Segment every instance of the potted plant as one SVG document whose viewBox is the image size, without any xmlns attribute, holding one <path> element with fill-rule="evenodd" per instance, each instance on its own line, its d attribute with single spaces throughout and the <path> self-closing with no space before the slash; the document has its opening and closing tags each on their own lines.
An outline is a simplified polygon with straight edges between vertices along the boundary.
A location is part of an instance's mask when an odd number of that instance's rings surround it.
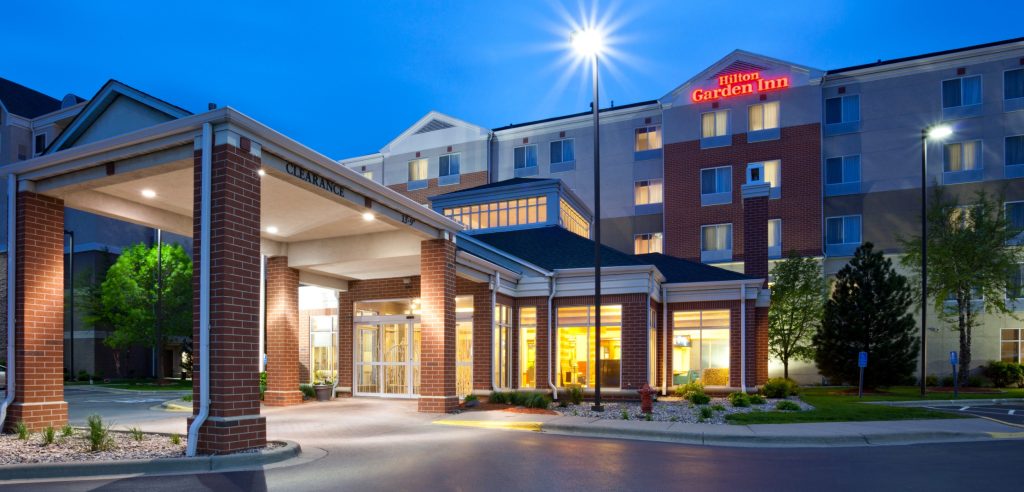
<svg viewBox="0 0 1024 492">
<path fill-rule="evenodd" d="M 331 399 L 334 386 L 333 381 L 330 377 L 320 374 L 323 371 L 317 371 L 319 378 L 315 383 L 314 388 L 318 402 L 328 401 Z"/>
</svg>

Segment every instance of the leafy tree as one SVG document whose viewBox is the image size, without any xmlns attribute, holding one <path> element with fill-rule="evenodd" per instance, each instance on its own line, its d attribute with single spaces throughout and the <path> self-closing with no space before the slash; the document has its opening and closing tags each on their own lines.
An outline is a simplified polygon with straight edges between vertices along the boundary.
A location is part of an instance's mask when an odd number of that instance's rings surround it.
<svg viewBox="0 0 1024 492">
<path fill-rule="evenodd" d="M 1012 282 L 1010 273 L 1019 272 L 1018 263 L 1024 262 L 1024 252 L 1015 247 L 1007 247 L 1021 231 L 1012 228 L 1007 218 L 1000 198 L 991 196 L 983 191 L 976 192 L 974 202 L 964 206 L 958 205 L 956 199 L 947 195 L 941 187 L 936 187 L 927 211 L 928 243 L 928 281 L 927 292 L 939 319 L 949 324 L 952 330 L 959 333 L 959 379 L 967 381 L 972 359 L 972 333 L 981 311 L 1018 318 L 1007 299 L 1024 297 L 1019 278 Z M 916 236 L 902 240 L 906 253 L 901 262 L 919 277 L 921 273 L 921 236 Z"/>
<path fill-rule="evenodd" d="M 103 342 L 117 352 L 133 346 L 155 347 L 157 340 L 155 327 L 157 312 L 158 286 L 157 271 L 158 249 L 140 243 L 125 250 L 107 272 L 99 290 L 98 299 L 93 301 L 91 322 L 113 326 L 113 331 Z M 182 247 L 164 243 L 162 250 L 162 272 L 163 280 L 162 307 L 160 315 L 163 338 L 174 337 L 192 337 L 192 261 Z"/>
<path fill-rule="evenodd" d="M 890 260 L 873 250 L 873 245 L 869 242 L 859 247 L 851 261 L 838 272 L 831 297 L 825 303 L 823 321 L 813 340 L 816 350 L 815 361 L 820 372 L 831 380 L 853 383 L 858 380 L 857 354 L 865 350 L 870 357 L 864 380 L 865 387 L 888 386 L 902 382 L 913 374 L 917 358 L 916 322 L 909 310 L 913 303 L 913 297 L 908 287 L 907 279 L 895 271 Z"/>
<path fill-rule="evenodd" d="M 769 328 L 768 333 L 770 354 L 782 362 L 784 370 L 784 377 L 788 378 L 790 361 L 811 361 L 814 357 L 812 338 L 820 325 L 823 311 L 825 286 L 820 266 L 814 258 L 802 258 L 793 251 L 788 258 L 776 264 L 771 273 L 774 280 L 771 290 L 771 302 L 769 312 Z"/>
</svg>

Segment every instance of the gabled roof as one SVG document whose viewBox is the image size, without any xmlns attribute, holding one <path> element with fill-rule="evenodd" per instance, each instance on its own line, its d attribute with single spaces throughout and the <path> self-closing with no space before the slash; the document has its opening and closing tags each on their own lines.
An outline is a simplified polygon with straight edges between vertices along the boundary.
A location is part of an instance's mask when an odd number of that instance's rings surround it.
<svg viewBox="0 0 1024 492">
<path fill-rule="evenodd" d="M 479 136 L 485 136 L 490 132 L 485 128 L 481 127 L 442 113 L 435 110 L 431 110 L 382 148 L 380 152 L 384 154 L 388 154 L 392 152 L 399 143 L 414 135 L 420 135 L 429 134 L 436 131 L 445 130 L 458 127 L 466 129 L 472 134 Z"/>
<path fill-rule="evenodd" d="M 176 119 L 191 115 L 191 112 L 115 80 L 111 79 L 104 85 L 51 145 L 47 148 L 46 153 L 52 153 L 72 146 L 75 142 L 103 113 L 118 97 L 126 97 L 166 115 L 172 119 Z"/>
<path fill-rule="evenodd" d="M 807 72 L 811 78 L 819 78 L 824 72 L 818 69 L 776 58 L 740 49 L 736 49 L 671 91 L 658 100 L 664 103 L 668 103 L 681 92 L 684 92 L 692 86 L 703 83 L 722 75 L 744 71 L 769 69 L 773 66 L 787 66 L 800 71 Z"/>
<path fill-rule="evenodd" d="M 0 105 L 12 114 L 31 119 L 61 109 L 61 101 L 37 91 L 1 77 L 0 78 Z"/>
</svg>

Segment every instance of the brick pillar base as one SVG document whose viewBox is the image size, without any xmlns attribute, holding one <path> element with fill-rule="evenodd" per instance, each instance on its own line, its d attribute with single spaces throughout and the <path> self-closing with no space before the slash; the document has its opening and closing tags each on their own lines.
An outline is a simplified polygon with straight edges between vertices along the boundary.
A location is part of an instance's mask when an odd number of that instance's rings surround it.
<svg viewBox="0 0 1024 492">
<path fill-rule="evenodd" d="M 418 407 L 419 412 L 444 413 L 454 411 L 458 405 L 456 386 L 456 348 L 455 297 L 456 293 L 455 244 L 450 240 L 436 239 L 421 242 L 421 380 Z"/>
<path fill-rule="evenodd" d="M 15 399 L 9 408 L 4 428 L 10 430 L 20 421 L 25 423 L 31 431 L 37 431 L 49 426 L 59 427 L 67 422 L 67 403 L 63 401 L 63 369 L 64 273 L 64 205 L 62 200 L 30 192 L 24 191 L 17 194 L 15 331 L 16 383 Z"/>
<path fill-rule="evenodd" d="M 266 275 L 266 288 L 267 370 L 267 390 L 264 394 L 264 404 L 271 406 L 283 406 L 299 404 L 303 402 L 303 395 L 299 388 L 299 349 L 298 344 L 299 318 L 298 305 L 299 271 L 288 267 L 288 258 L 284 256 L 267 258 Z"/>
<path fill-rule="evenodd" d="M 197 449 L 198 454 L 228 454 L 249 449 L 264 447 L 266 443 L 266 422 L 263 416 L 248 418 L 219 418 L 209 417 L 199 431 L 199 441 Z M 188 418 L 187 423 L 190 428 L 195 416 Z"/>
</svg>

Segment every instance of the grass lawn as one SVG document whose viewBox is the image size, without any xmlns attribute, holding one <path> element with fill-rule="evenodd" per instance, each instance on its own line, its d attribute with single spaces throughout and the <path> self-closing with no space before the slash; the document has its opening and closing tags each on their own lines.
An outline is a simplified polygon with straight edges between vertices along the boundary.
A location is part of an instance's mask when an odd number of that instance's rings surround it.
<svg viewBox="0 0 1024 492">
<path fill-rule="evenodd" d="M 175 391 L 188 390 L 192 389 L 192 381 L 187 381 L 183 382 L 176 380 L 165 382 L 163 386 L 158 386 L 152 381 L 127 382 L 105 383 L 94 383 L 93 386 L 108 388 L 137 390 L 142 391 Z M 88 385 L 88 382 L 64 382 L 68 386 L 77 386 Z"/>
<path fill-rule="evenodd" d="M 864 399 L 858 399 L 855 387 L 850 395 L 844 392 L 850 388 L 831 387 L 827 388 L 814 387 L 801 389 L 801 399 L 814 406 L 815 410 L 796 412 L 779 412 L 775 411 L 757 412 L 729 415 L 727 419 L 730 424 L 759 424 L 856 421 L 962 418 L 957 415 L 920 408 L 871 405 L 860 403 L 867 401 L 894 401 L 921 400 L 918 387 L 893 387 L 877 393 L 865 394 Z M 1024 398 L 1024 389 L 1006 389 L 999 393 L 961 393 L 959 399 Z M 931 400 L 949 400 L 953 398 L 952 392 L 930 392 L 922 399 Z"/>
</svg>

